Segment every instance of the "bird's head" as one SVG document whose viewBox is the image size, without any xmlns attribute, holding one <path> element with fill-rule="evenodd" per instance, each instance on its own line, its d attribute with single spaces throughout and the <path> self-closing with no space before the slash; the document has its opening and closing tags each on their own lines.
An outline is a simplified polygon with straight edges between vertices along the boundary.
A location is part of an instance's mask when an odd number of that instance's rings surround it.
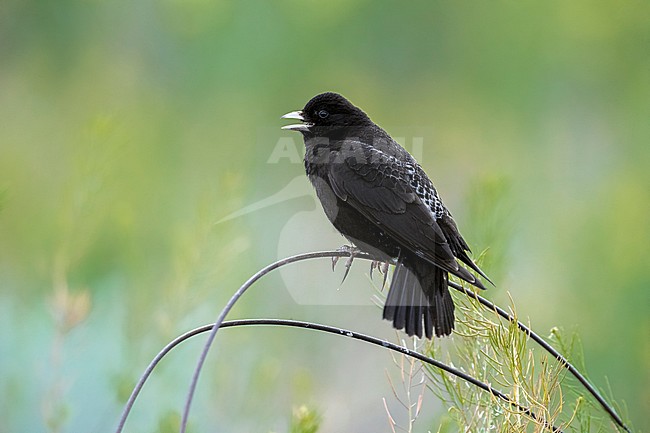
<svg viewBox="0 0 650 433">
<path fill-rule="evenodd" d="M 326 92 L 313 97 L 305 106 L 302 110 L 292 112 L 285 114 L 282 118 L 301 120 L 304 123 L 283 126 L 282 129 L 298 131 L 302 133 L 306 136 L 329 136 L 333 132 L 338 131 L 342 128 L 348 128 L 372 124 L 372 122 L 364 112 L 341 95 L 333 92 Z"/>
</svg>

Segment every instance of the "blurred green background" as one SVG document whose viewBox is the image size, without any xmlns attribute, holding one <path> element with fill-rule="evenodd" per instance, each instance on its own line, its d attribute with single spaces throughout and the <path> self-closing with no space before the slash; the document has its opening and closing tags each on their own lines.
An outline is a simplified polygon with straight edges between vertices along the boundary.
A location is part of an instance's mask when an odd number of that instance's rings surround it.
<svg viewBox="0 0 650 433">
<path fill-rule="evenodd" d="M 412 2 L 167 0 L 134 2 L 74 1 L 43 2 L 2 0 L 0 8 L 0 432 L 110 432 L 137 377 L 157 351 L 178 333 L 213 320 L 232 292 L 256 270 L 284 255 L 316 249 L 333 249 L 343 243 L 319 213 L 300 164 L 288 158 L 268 163 L 279 142 L 301 146 L 300 136 L 282 133 L 280 115 L 302 107 L 312 95 L 329 89 L 343 93 L 392 134 L 424 137 L 421 159 L 476 253 L 488 248 L 485 266 L 497 284 L 486 295 L 507 304 L 509 290 L 521 316 L 544 336 L 554 325 L 581 336 L 589 378 L 617 399 L 639 431 L 650 428 L 650 148 L 650 2 L 635 1 Z M 293 407 L 306 404 L 323 414 L 323 431 L 389 431 L 382 399 L 395 403 L 384 372 L 394 367 L 388 353 L 331 337 L 295 330 L 261 328 L 224 330 L 212 352 L 193 407 L 191 427 L 197 431 L 287 431 Z M 293 268 L 302 282 L 299 295 L 274 273 L 243 298 L 231 317 L 292 317 L 343 326 L 394 338 L 394 334 L 369 300 L 373 293 L 364 263 L 353 267 L 353 278 L 340 287 L 341 269 L 332 275 L 327 260 Z M 174 431 L 202 340 L 197 337 L 166 359 L 144 390 L 127 425 L 127 431 Z M 293 180 L 299 191 L 289 199 L 238 218 L 214 224 L 231 213 L 283 190 Z M 442 410 L 431 394 L 419 428 L 435 430 Z"/>
</svg>

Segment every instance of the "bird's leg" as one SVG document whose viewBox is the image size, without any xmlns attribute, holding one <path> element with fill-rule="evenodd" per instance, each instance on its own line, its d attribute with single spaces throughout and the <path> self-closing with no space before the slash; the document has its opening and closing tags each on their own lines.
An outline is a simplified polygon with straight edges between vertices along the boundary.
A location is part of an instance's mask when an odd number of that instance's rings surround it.
<svg viewBox="0 0 650 433">
<path fill-rule="evenodd" d="M 362 252 L 357 248 L 353 246 L 349 245 L 344 245 L 336 250 L 341 252 L 345 252 L 349 254 L 349 258 L 346 260 L 345 267 L 346 268 L 341 284 L 344 282 L 348 275 L 353 261 L 356 255 Z M 334 270 L 337 263 L 340 257 L 332 257 L 332 270 Z"/>
</svg>

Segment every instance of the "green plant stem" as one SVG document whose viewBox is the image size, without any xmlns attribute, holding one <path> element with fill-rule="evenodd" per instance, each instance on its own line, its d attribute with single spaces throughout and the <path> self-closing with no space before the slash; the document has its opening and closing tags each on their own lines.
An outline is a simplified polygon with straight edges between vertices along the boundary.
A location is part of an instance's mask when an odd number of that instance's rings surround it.
<svg viewBox="0 0 650 433">
<path fill-rule="evenodd" d="M 452 281 L 449 281 L 448 285 L 460 292 L 477 300 L 488 309 L 494 311 L 500 316 L 511 322 L 516 322 L 519 329 L 531 338 L 544 349 L 552 355 L 559 361 L 561 365 L 569 371 L 587 390 L 599 403 L 617 425 L 629 433 L 631 433 L 630 429 L 626 426 L 620 417 L 616 412 L 606 401 L 600 394 L 596 388 L 561 354 L 553 347 L 531 329 L 504 310 L 490 301 L 482 297 L 475 292 Z"/>
</svg>

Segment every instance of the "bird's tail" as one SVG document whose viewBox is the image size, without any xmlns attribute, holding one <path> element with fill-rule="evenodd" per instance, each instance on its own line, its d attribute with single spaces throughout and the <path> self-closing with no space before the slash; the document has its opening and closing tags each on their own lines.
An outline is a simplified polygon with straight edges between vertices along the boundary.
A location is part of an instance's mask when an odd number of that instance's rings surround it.
<svg viewBox="0 0 650 433">
<path fill-rule="evenodd" d="M 409 336 L 416 335 L 421 338 L 424 332 L 427 338 L 431 340 L 434 330 L 437 337 L 450 335 L 454 327 L 454 304 L 447 286 L 448 280 L 448 273 L 437 267 L 428 264 L 411 266 L 398 264 L 395 269 L 383 313 L 383 318 L 391 321 L 396 329 L 404 329 Z"/>
</svg>

